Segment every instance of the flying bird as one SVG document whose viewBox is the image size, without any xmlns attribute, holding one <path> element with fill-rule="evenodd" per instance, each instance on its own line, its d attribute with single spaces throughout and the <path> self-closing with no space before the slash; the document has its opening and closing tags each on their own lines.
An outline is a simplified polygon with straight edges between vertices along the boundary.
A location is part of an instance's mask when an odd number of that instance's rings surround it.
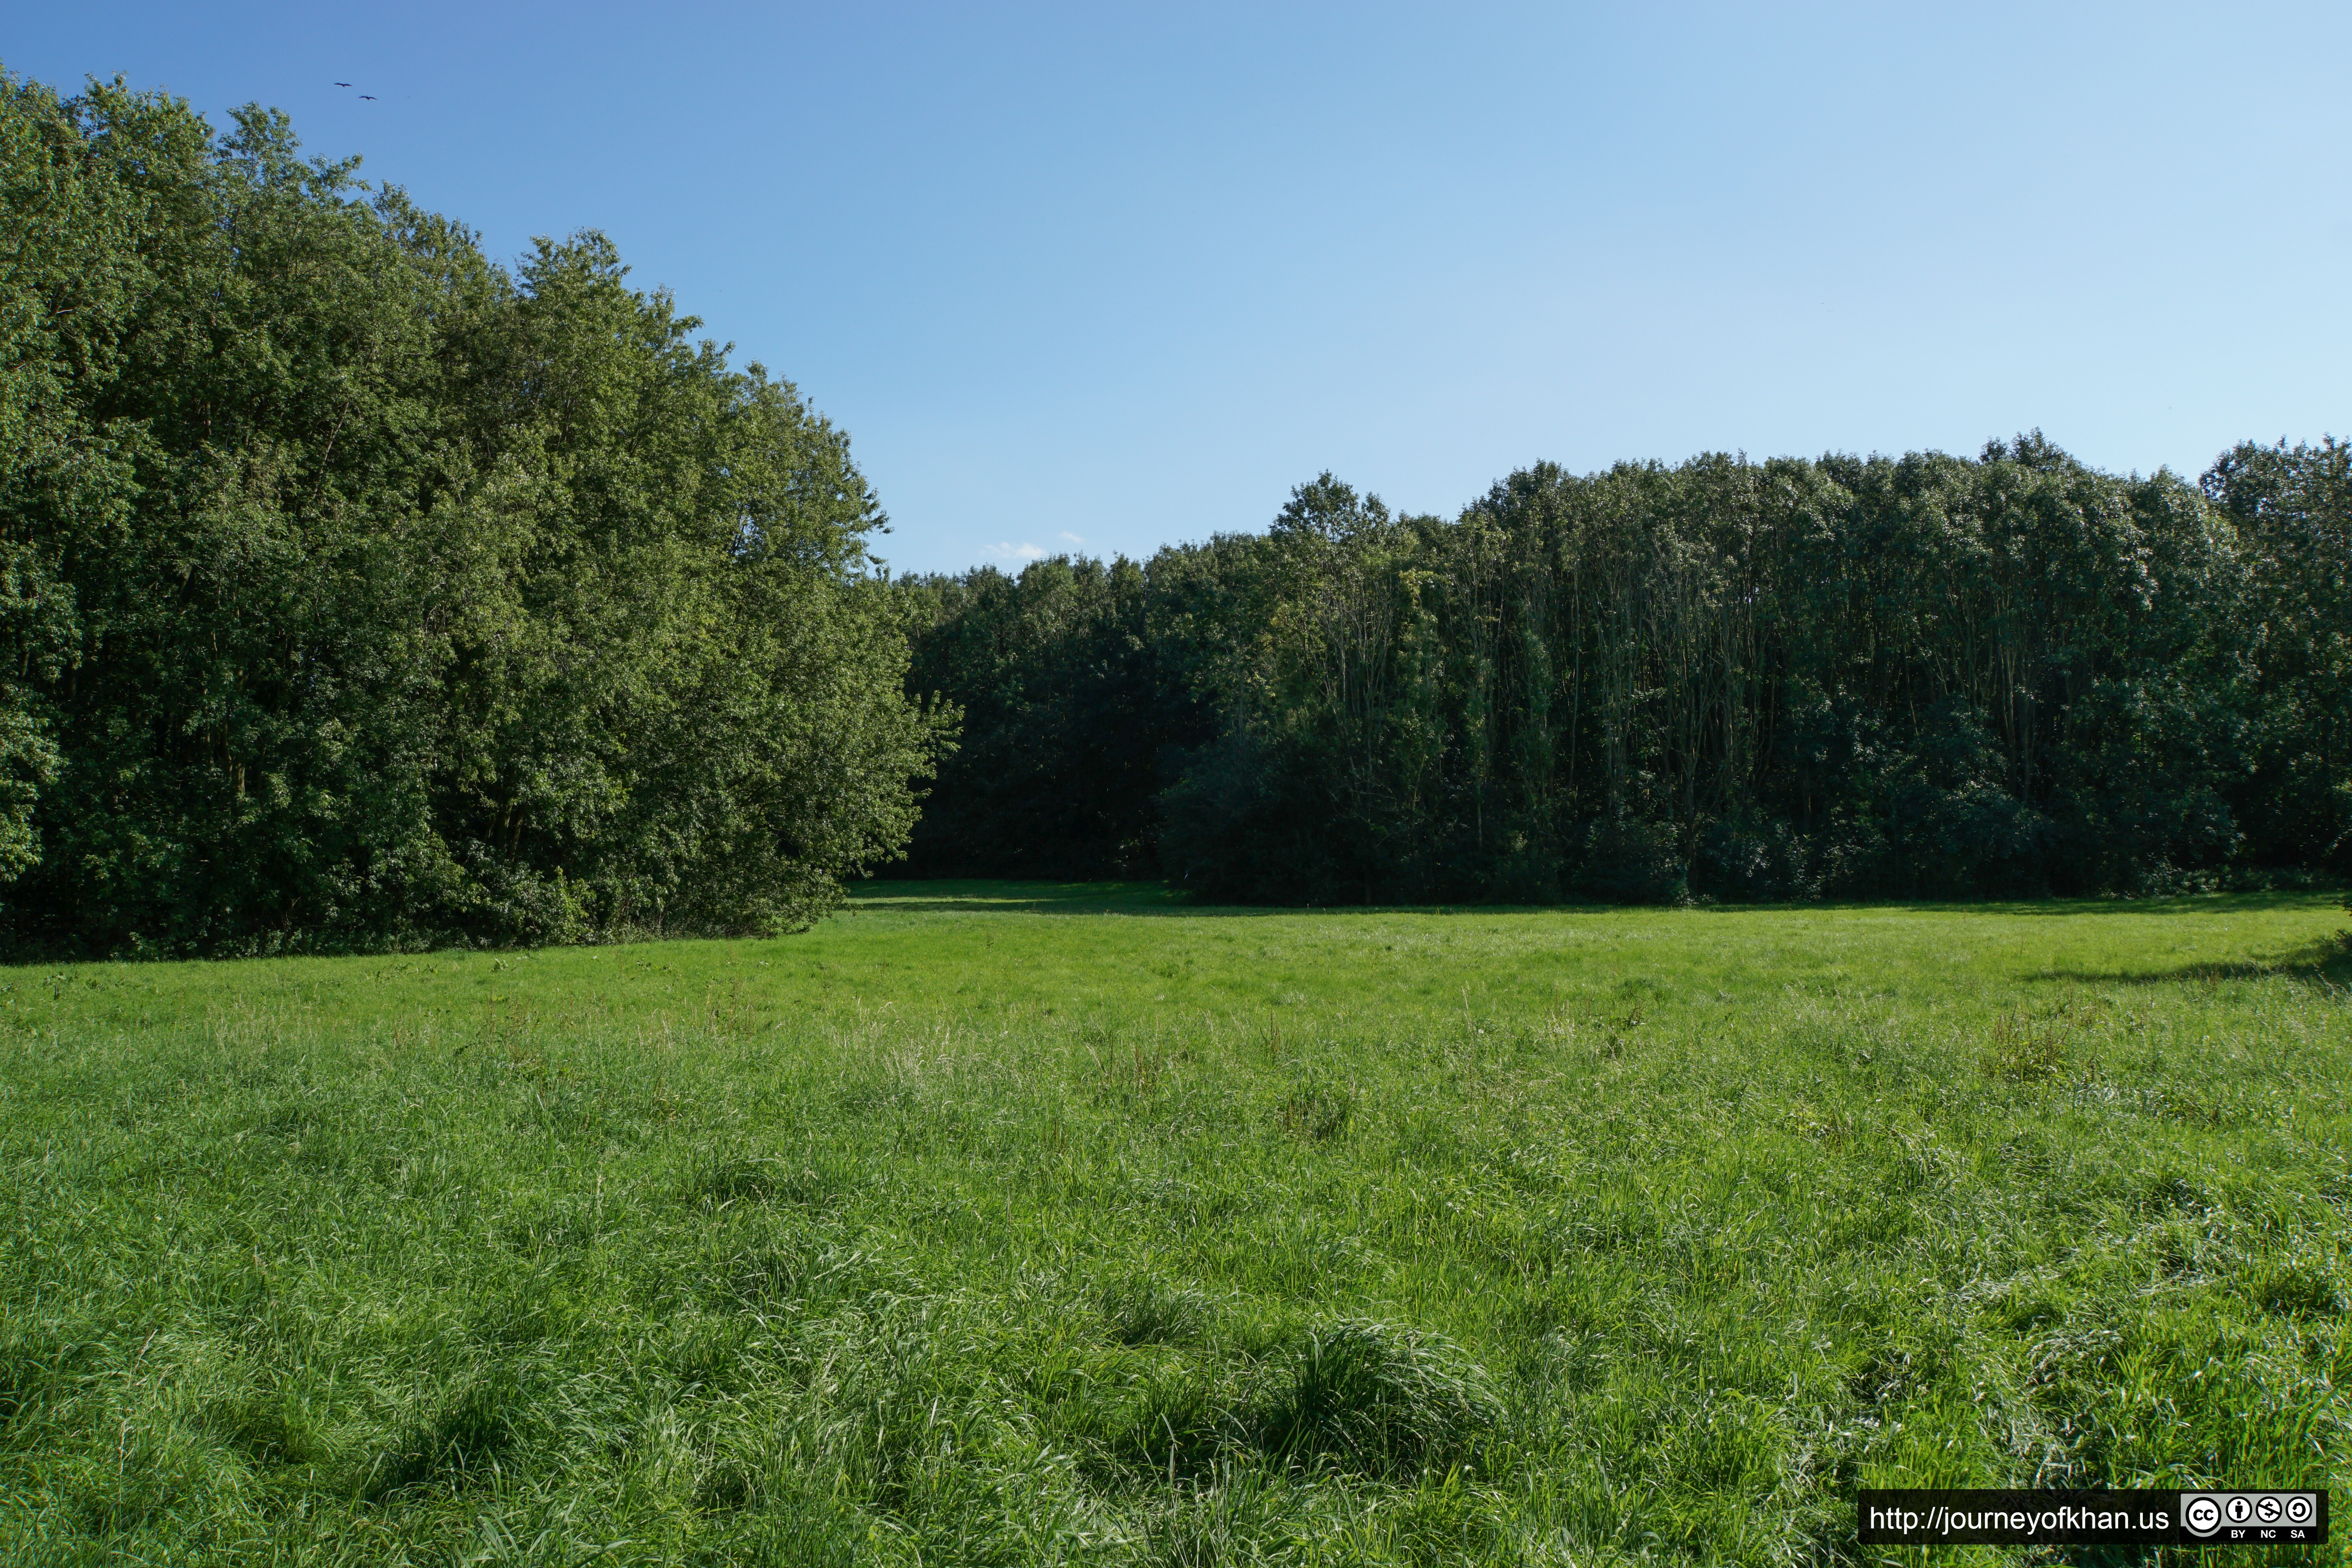
<svg viewBox="0 0 2352 1568">
<path fill-rule="evenodd" d="M 375 100 L 375 95 L 363 94 L 359 96 L 362 100 L 371 101 Z"/>
<path fill-rule="evenodd" d="M 340 88 L 348 88 L 352 86 L 352 83 L 343 81 L 337 81 L 332 84 Z"/>
</svg>

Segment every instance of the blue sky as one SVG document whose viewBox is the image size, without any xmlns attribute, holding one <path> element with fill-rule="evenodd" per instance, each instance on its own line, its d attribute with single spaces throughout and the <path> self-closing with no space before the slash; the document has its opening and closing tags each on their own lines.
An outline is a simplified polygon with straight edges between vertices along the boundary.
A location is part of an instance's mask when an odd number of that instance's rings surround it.
<svg viewBox="0 0 2352 1568">
<path fill-rule="evenodd" d="M 1451 514 L 1509 470 L 1546 458 L 1577 469 L 1695 453 L 1960 450 L 2032 426 L 2105 468 L 2196 472 L 2233 441 L 2352 433 L 2352 321 L 2346 312 L 2352 6 L 2263 4 L 1453 6 L 548 5 L 19 6 L 0 32 L 6 67 L 64 86 L 94 73 L 174 90 L 211 115 L 251 100 L 285 109 L 313 154 L 364 154 L 363 171 L 475 226 L 502 258 L 538 235 L 604 228 L 635 268 L 844 426 L 895 527 L 879 550 L 899 570 L 944 570 L 1063 550 L 1146 554 L 1163 542 L 1264 526 L 1294 485 L 1327 468 L 1405 509 Z"/>
</svg>

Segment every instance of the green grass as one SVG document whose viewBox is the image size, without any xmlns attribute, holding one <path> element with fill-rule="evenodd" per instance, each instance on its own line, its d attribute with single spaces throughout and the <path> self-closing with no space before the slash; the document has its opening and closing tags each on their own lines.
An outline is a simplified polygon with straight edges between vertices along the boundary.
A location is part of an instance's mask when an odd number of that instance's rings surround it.
<svg viewBox="0 0 2352 1568">
<path fill-rule="evenodd" d="M 0 982 L 0 1561 L 15 1563 L 1549 1563 L 1853 1561 L 1856 1486 L 2304 1484 L 2351 1475 L 2352 1040 L 2337 908 L 2316 895 L 1968 908 L 1288 913 L 1187 911 L 1153 888 L 883 883 L 806 937 L 498 954 L 13 969 Z"/>
</svg>

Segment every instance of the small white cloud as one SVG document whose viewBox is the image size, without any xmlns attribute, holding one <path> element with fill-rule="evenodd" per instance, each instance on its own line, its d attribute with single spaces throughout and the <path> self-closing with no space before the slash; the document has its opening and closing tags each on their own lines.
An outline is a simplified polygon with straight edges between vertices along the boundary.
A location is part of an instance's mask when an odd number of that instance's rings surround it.
<svg viewBox="0 0 2352 1568">
<path fill-rule="evenodd" d="M 1058 537 L 1074 544 L 1083 545 L 1086 542 L 1082 537 L 1066 531 L 1059 533 Z"/>
<path fill-rule="evenodd" d="M 1024 542 L 1017 545 L 1010 542 L 1002 542 L 985 547 L 987 553 L 1002 559 L 1028 561 L 1043 558 L 1046 552 L 1034 543 Z"/>
</svg>

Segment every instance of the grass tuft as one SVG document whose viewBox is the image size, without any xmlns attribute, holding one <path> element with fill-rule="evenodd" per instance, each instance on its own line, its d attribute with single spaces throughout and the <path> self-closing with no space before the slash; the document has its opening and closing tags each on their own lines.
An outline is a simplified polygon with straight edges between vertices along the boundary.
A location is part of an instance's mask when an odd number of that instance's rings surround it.
<svg viewBox="0 0 2352 1568">
<path fill-rule="evenodd" d="M 1210 1319 L 1213 1307 L 1209 1298 L 1196 1289 L 1172 1288 L 1150 1275 L 1128 1275 L 1102 1288 L 1098 1302 L 1112 1338 L 1129 1347 L 1152 1344 L 1179 1345 L 1197 1341 Z"/>
<path fill-rule="evenodd" d="M 1280 1371 L 1276 1385 L 1254 1415 L 1258 1444 L 1272 1454 L 1292 1461 L 1327 1457 L 1348 1468 L 1382 1475 L 1411 1475 L 1459 1462 L 1502 1419 L 1502 1405 L 1486 1373 L 1462 1348 L 1434 1333 L 1378 1321 L 1352 1320 L 1308 1331 Z"/>
<path fill-rule="evenodd" d="M 381 1502 L 412 1488 L 437 1485 L 455 1490 L 496 1473 L 500 1458 L 517 1445 L 529 1415 L 520 1381 L 510 1367 L 495 1363 L 426 1405 L 423 1419 L 376 1457 L 361 1478 L 360 1494 L 370 1502 Z"/>
<path fill-rule="evenodd" d="M 1299 1085 L 1285 1096 L 1278 1106 L 1279 1123 L 1286 1133 L 1318 1143 L 1336 1140 L 1346 1132 L 1354 1107 L 1354 1095 L 1345 1086 L 1321 1081 Z"/>
</svg>

